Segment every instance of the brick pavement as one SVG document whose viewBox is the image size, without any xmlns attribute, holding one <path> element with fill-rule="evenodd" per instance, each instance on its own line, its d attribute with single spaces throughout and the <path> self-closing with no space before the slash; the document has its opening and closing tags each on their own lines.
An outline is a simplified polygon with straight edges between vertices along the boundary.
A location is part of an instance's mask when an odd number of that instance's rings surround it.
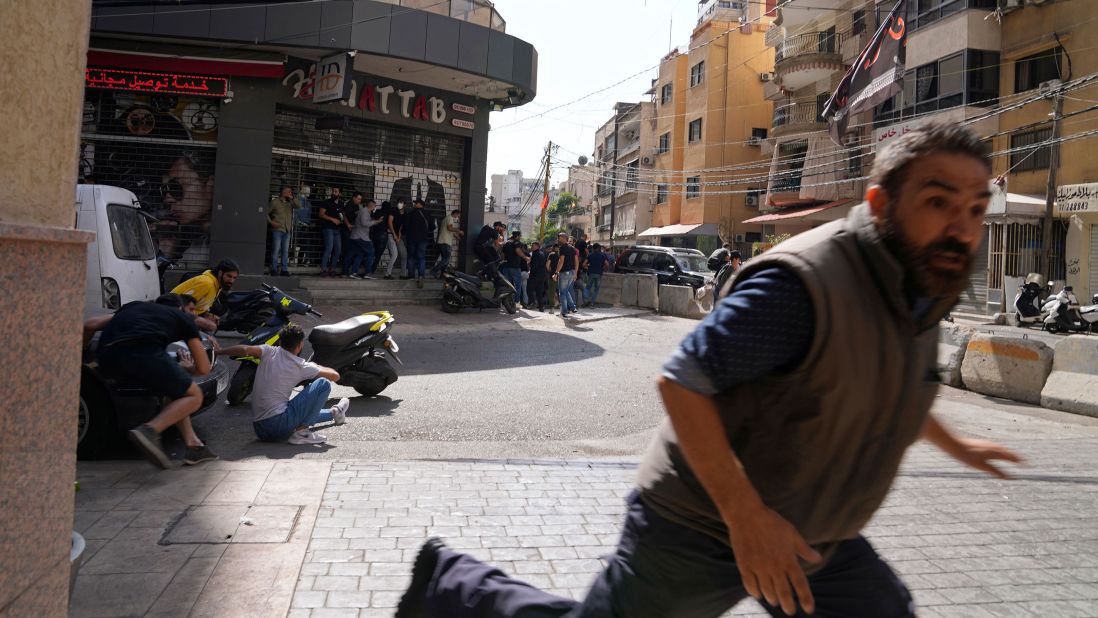
<svg viewBox="0 0 1098 618">
<path fill-rule="evenodd" d="M 414 555 L 427 536 L 441 535 L 449 545 L 495 564 L 530 583 L 564 595 L 580 598 L 601 564 L 599 559 L 616 545 L 625 495 L 631 489 L 636 461 L 467 461 L 334 462 L 291 604 L 290 617 L 389 616 L 407 583 Z M 1098 617 L 1098 472 L 1092 464 L 1098 454 L 1098 439 L 1043 440 L 1016 445 L 1031 463 L 1016 481 L 1002 482 L 965 469 L 927 446 L 912 449 L 892 494 L 865 533 L 912 588 L 921 616 L 1019 616 Z M 747 601 L 728 615 L 767 616 L 756 603 Z"/>
</svg>

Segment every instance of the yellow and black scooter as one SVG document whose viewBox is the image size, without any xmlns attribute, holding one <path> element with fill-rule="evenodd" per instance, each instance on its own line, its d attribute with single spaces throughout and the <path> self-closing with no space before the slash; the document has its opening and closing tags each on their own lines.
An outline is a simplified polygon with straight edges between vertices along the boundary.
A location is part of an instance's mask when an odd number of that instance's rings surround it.
<svg viewBox="0 0 1098 618">
<path fill-rule="evenodd" d="M 375 396 L 397 380 L 396 372 L 386 359 L 386 354 L 402 365 L 398 356 L 399 348 L 389 333 L 396 318 L 387 310 L 361 314 L 331 325 L 321 325 L 313 328 L 308 338 L 312 348 L 312 354 L 307 360 L 335 369 L 340 375 L 339 384 L 352 387 L 364 396 Z M 270 297 L 274 313 L 266 322 L 251 332 L 242 345 L 278 345 L 279 332 L 292 315 L 308 315 L 324 317 L 309 305 L 295 299 L 273 286 L 263 284 L 262 288 Z M 235 357 L 241 363 L 227 389 L 228 405 L 239 405 L 251 394 L 260 359 L 249 356 Z"/>
</svg>

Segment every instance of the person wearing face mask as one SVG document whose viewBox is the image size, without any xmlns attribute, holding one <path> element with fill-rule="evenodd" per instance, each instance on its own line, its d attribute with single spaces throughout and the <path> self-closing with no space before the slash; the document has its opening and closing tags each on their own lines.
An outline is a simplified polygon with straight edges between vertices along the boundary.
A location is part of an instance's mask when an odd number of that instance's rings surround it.
<svg viewBox="0 0 1098 618">
<path fill-rule="evenodd" d="M 921 124 L 877 151 L 864 201 L 846 217 L 791 238 L 756 258 L 734 275 L 730 292 L 686 338 L 665 365 L 657 384 L 668 416 L 641 461 L 637 488 L 630 494 L 620 543 L 582 601 L 543 592 L 432 538 L 425 543 L 415 561 L 410 583 L 395 616 L 661 616 L 698 617 L 722 615 L 748 596 L 758 598 L 769 614 L 912 618 L 916 609 L 910 592 L 861 532 L 887 497 L 907 448 L 922 438 L 962 464 L 1007 479 L 998 461 L 1020 462 L 1016 453 L 990 442 L 956 436 L 931 411 L 937 391 L 938 323 L 966 288 L 973 258 L 981 245 L 991 172 L 988 148 L 978 135 L 957 123 Z"/>
<path fill-rule="evenodd" d="M 459 222 L 460 210 L 454 209 L 443 220 L 439 229 L 437 243 L 439 255 L 431 271 L 431 275 L 436 278 L 440 278 L 444 269 L 450 266 L 453 245 L 459 241 L 463 235 Z"/>
</svg>

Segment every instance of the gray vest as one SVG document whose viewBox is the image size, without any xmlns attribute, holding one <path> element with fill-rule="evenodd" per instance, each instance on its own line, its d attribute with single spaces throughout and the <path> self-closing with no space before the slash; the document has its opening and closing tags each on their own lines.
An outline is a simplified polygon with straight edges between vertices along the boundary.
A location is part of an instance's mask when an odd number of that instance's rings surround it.
<svg viewBox="0 0 1098 618">
<path fill-rule="evenodd" d="M 937 391 L 936 356 L 939 320 L 957 299 L 951 298 L 937 303 L 921 320 L 914 315 L 903 291 L 903 269 L 882 243 L 865 203 L 855 208 L 846 220 L 836 221 L 794 237 L 748 263 L 736 275 L 736 280 L 777 264 L 798 274 L 809 292 L 814 306 L 814 337 L 808 354 L 793 370 L 746 383 L 716 397 L 728 439 L 764 502 L 792 523 L 810 544 L 823 545 L 857 536 L 886 497 L 906 449 L 918 438 Z M 669 420 L 665 422 L 641 464 L 638 477 L 644 500 L 663 516 L 728 542 L 727 531 L 710 499 L 686 463 Z"/>
</svg>

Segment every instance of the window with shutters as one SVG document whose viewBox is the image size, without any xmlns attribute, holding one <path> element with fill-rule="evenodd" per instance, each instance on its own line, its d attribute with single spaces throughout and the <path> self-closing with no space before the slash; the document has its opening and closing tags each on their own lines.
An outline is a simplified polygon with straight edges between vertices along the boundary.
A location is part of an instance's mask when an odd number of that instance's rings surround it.
<svg viewBox="0 0 1098 618">
<path fill-rule="evenodd" d="M 1048 169 L 1050 164 L 1051 145 L 1039 146 L 1044 142 L 1049 140 L 1052 136 L 1052 127 L 1017 133 L 1011 136 L 1010 141 L 1011 153 L 1010 157 L 1011 167 L 1014 173 L 1021 172 Z"/>
<path fill-rule="evenodd" d="M 696 198 L 700 196 L 701 181 L 700 176 L 694 176 L 686 178 L 686 198 Z"/>
<path fill-rule="evenodd" d="M 694 142 L 702 139 L 702 119 L 698 118 L 689 123 L 688 132 L 688 142 Z"/>
<path fill-rule="evenodd" d="M 690 68 L 690 82 L 689 84 L 691 88 L 701 84 L 704 80 L 705 61 L 701 61 Z"/>
</svg>

